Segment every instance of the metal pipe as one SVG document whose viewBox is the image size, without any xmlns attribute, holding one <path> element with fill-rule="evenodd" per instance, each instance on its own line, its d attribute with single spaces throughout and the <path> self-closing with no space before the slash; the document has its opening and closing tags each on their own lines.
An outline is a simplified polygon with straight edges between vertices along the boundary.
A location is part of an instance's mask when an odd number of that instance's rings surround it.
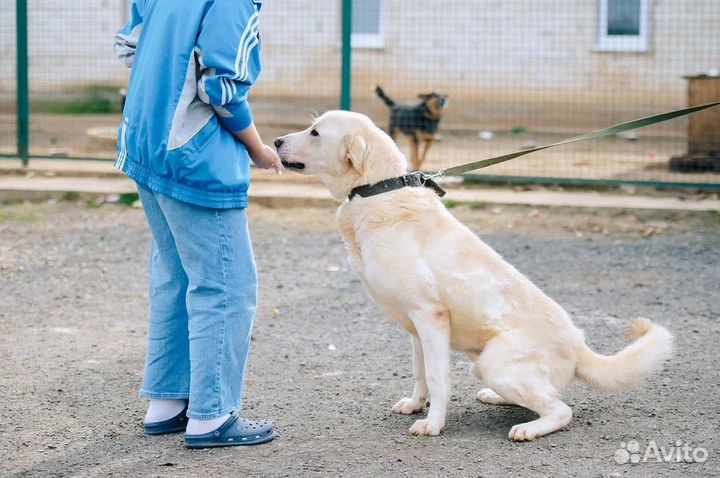
<svg viewBox="0 0 720 478">
<path fill-rule="evenodd" d="M 352 20 L 352 6 L 353 0 L 342 0 L 342 52 L 341 75 L 341 89 L 340 108 L 344 110 L 351 110 L 351 105 L 351 50 Z"/>
<path fill-rule="evenodd" d="M 28 31 L 27 0 L 16 0 L 16 33 L 17 55 L 17 155 L 21 158 L 23 166 L 27 166 L 29 161 L 29 119 L 30 113 L 29 100 L 28 67 Z"/>
</svg>

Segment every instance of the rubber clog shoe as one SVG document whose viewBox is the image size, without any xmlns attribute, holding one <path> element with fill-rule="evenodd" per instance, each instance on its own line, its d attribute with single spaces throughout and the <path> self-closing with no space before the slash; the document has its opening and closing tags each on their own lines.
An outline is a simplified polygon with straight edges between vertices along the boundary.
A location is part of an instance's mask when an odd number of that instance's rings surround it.
<svg viewBox="0 0 720 478">
<path fill-rule="evenodd" d="M 174 417 L 164 421 L 148 423 L 144 423 L 144 433 L 150 435 L 159 435 L 175 433 L 185 431 L 187 425 L 188 419 L 186 415 L 187 411 L 187 407 Z"/>
<path fill-rule="evenodd" d="M 202 448 L 228 446 L 243 446 L 255 445 L 268 442 L 275 438 L 275 433 L 272 422 L 268 420 L 261 420 L 257 421 L 245 419 L 233 414 L 228 418 L 226 422 L 217 429 L 206 434 L 198 435 L 193 435 L 185 434 L 185 446 L 189 448 Z"/>
</svg>

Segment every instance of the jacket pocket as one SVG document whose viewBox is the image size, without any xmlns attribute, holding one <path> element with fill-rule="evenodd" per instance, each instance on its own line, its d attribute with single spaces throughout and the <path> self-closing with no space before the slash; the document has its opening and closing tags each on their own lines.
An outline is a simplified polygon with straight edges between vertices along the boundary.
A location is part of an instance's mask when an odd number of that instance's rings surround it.
<svg viewBox="0 0 720 478">
<path fill-rule="evenodd" d="M 175 154 L 179 153 L 181 157 L 186 158 L 195 156 L 204 151 L 209 145 L 220 133 L 220 124 L 216 116 L 214 114 L 201 129 L 187 142 L 178 148 L 168 151 Z"/>
</svg>

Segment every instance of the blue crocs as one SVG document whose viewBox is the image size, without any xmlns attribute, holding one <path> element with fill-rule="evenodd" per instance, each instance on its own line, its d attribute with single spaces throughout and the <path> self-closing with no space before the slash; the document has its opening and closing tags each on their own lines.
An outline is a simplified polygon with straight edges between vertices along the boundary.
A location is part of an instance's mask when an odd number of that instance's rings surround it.
<svg viewBox="0 0 720 478">
<path fill-rule="evenodd" d="M 193 435 L 185 434 L 185 446 L 189 448 L 202 448 L 228 446 L 249 445 L 255 445 L 268 442 L 275 438 L 275 433 L 272 422 L 268 420 L 261 420 L 257 421 L 245 419 L 234 413 L 227 421 L 214 431 L 200 435 Z"/>
<path fill-rule="evenodd" d="M 148 423 L 144 423 L 144 433 L 150 435 L 159 435 L 175 433 L 185 431 L 188 419 L 186 415 L 188 409 L 185 407 L 179 414 L 174 417 L 164 421 Z"/>
</svg>

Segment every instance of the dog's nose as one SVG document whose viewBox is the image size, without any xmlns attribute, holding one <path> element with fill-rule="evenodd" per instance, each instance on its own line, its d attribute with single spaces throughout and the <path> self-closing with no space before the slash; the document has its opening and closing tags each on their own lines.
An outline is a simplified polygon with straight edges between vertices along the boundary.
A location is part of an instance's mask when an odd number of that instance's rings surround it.
<svg viewBox="0 0 720 478">
<path fill-rule="evenodd" d="M 284 142 L 285 141 L 281 138 L 277 138 L 274 142 L 274 144 L 276 148 L 280 148 Z"/>
</svg>

